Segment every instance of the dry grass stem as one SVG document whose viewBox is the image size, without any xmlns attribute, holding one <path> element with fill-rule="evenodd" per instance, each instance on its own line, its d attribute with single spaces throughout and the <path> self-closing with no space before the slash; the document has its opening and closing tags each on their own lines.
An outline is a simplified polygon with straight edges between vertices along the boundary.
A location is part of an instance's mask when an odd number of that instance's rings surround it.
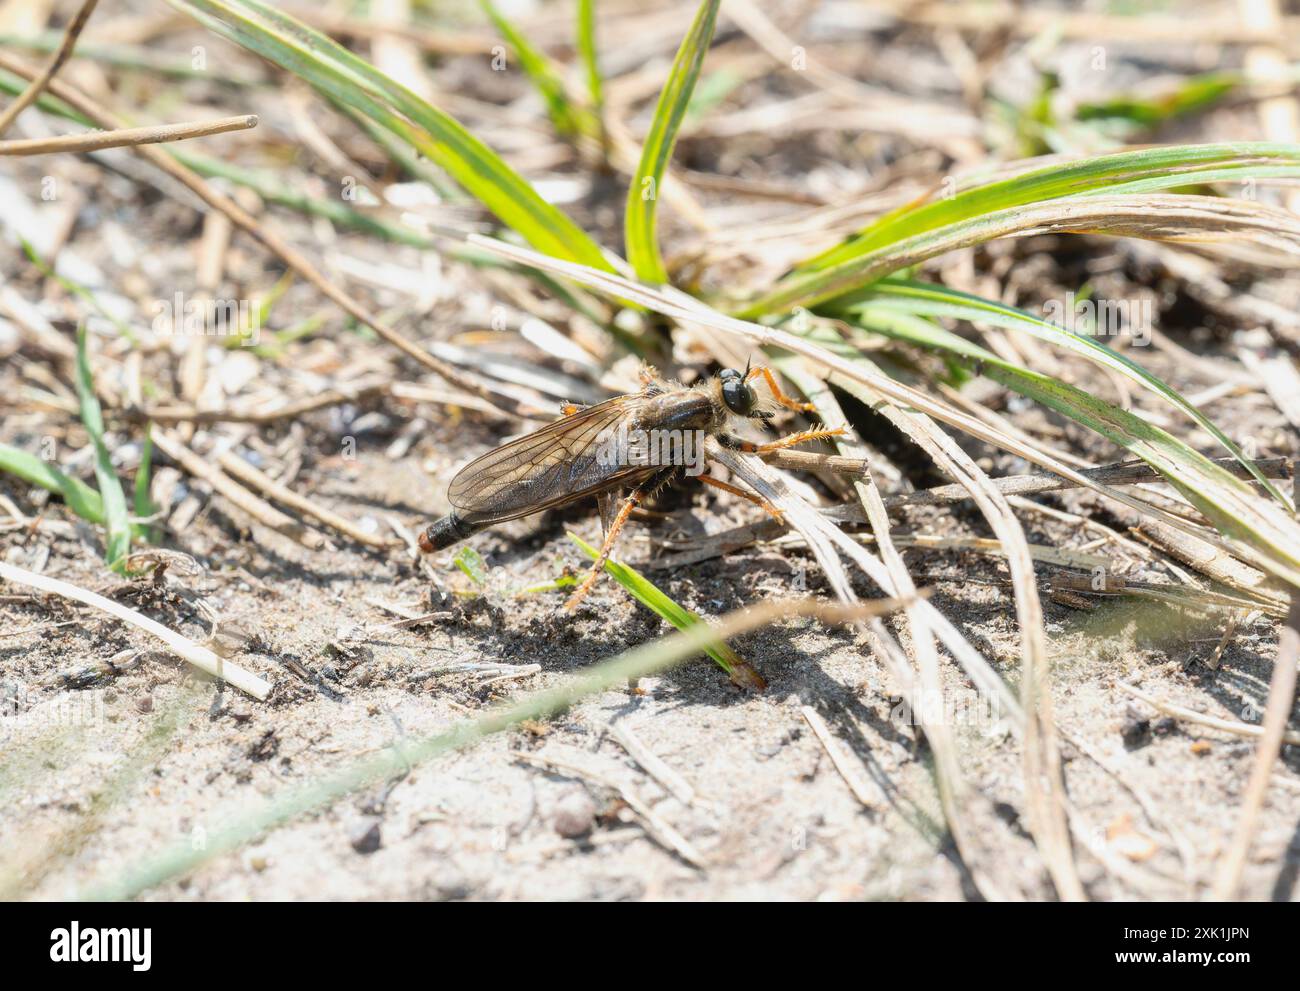
<svg viewBox="0 0 1300 991">
<path fill-rule="evenodd" d="M 0 156 L 26 156 L 61 153 L 85 153 L 115 148 L 181 141 L 256 127 L 259 120 L 254 114 L 207 121 L 121 129 L 37 139 L 0 141 Z"/>
</svg>

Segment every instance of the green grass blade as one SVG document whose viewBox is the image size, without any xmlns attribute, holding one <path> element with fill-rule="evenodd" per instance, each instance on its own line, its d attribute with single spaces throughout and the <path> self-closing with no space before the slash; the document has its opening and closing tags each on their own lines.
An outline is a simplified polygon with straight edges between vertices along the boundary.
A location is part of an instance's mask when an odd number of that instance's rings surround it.
<svg viewBox="0 0 1300 991">
<path fill-rule="evenodd" d="M 28 483 L 45 489 L 61 497 L 66 505 L 79 517 L 93 524 L 102 525 L 105 521 L 103 502 L 98 492 L 79 480 L 64 473 L 48 462 L 30 453 L 0 442 L 0 471 L 9 473 Z"/>
<path fill-rule="evenodd" d="M 579 0 L 577 10 L 577 40 L 579 53 L 583 63 L 589 98 L 603 135 L 604 131 L 603 125 L 604 105 L 603 78 L 599 69 L 594 6 L 594 0 Z"/>
<path fill-rule="evenodd" d="M 997 211 L 1046 200 L 1095 192 L 1104 193 L 1174 188 L 1204 181 L 1206 174 L 1230 169 L 1242 176 L 1261 174 L 1255 169 L 1280 168 L 1288 175 L 1300 175 L 1300 146 L 1269 143 L 1224 143 L 1218 144 L 1172 146 L 1124 152 L 1044 167 L 1006 179 L 977 186 L 938 200 L 913 202 L 883 216 L 847 242 L 803 262 L 800 270 L 821 270 L 852 261 L 870 252 L 911 237 Z M 1130 185 L 1142 181 L 1142 187 Z"/>
<path fill-rule="evenodd" d="M 1296 586 L 1300 586 L 1300 524 L 1282 504 L 1259 497 L 1249 486 L 1174 436 L 1136 416 L 1076 388 L 1003 359 L 984 348 L 915 315 L 868 304 L 856 309 L 854 319 L 858 326 L 927 347 L 956 354 L 978 364 L 984 375 L 1088 427 L 1150 464 L 1226 537 L 1237 554 Z"/>
<path fill-rule="evenodd" d="M 594 135 L 596 131 L 595 122 L 582 108 L 574 105 L 567 95 L 562 79 L 550 59 L 530 42 L 526 36 L 488 0 L 479 0 L 480 5 L 502 36 L 510 45 L 524 70 L 544 100 L 549 115 L 558 133 L 563 136 Z"/>
<path fill-rule="evenodd" d="M 629 191 L 625 215 L 625 240 L 627 257 L 638 277 L 644 281 L 659 284 L 669 281 L 657 243 L 657 204 L 661 183 L 696 82 L 713 36 L 720 0 L 704 0 L 677 54 L 656 108 L 638 168 Z"/>
<path fill-rule="evenodd" d="M 606 560 L 604 570 L 623 586 L 634 598 L 679 630 L 685 631 L 697 626 L 708 625 L 699 615 L 678 604 L 659 588 L 630 566 L 611 560 Z M 718 640 L 702 648 L 728 675 L 738 685 L 760 691 L 766 684 L 760 675 L 725 642 Z M 595 561 L 599 556 L 599 551 L 571 532 L 568 537 Z"/>
<path fill-rule="evenodd" d="M 132 533 L 125 494 L 113 467 L 108 449 L 105 443 L 102 410 L 94 391 L 88 355 L 86 333 L 84 323 L 77 332 L 76 384 L 82 422 L 90 437 L 95 453 L 95 472 L 103 509 L 104 521 L 107 527 L 106 558 L 110 568 L 121 573 L 123 569 L 122 561 L 129 553 Z"/>
<path fill-rule="evenodd" d="M 330 99 L 331 105 L 350 119 L 378 145 L 393 163 L 409 176 L 427 184 L 436 191 L 440 199 L 446 202 L 468 202 L 463 190 L 448 179 L 447 175 L 382 126 L 375 123 L 366 115 L 343 103 Z"/>
<path fill-rule="evenodd" d="M 1197 172 L 1192 188 L 1196 189 L 1212 183 L 1233 184 L 1239 188 L 1256 179 L 1276 178 L 1293 180 L 1300 176 L 1300 165 L 1275 164 L 1271 165 L 1225 165 L 1221 167 L 1204 169 Z M 1137 194 L 1167 190 L 1178 191 L 1189 184 L 1164 176 L 1152 176 L 1125 181 L 1112 186 L 1086 191 L 1083 196 L 1095 196 L 1111 194 Z"/>
<path fill-rule="evenodd" d="M 880 246 L 831 267 L 797 272 L 784 279 L 761 298 L 741 305 L 735 315 L 747 320 L 783 313 L 798 307 L 811 307 L 853 293 L 892 274 L 948 252 L 1035 231 L 1094 236 L 1141 237 L 1156 240 L 1238 237 L 1259 242 L 1275 237 L 1292 247 L 1297 239 L 1286 213 L 1246 199 L 1167 193 L 1159 197 L 1139 196 L 1133 185 L 1094 190 L 1082 196 L 1052 198 L 972 216 Z M 1242 180 L 1254 178 L 1256 170 L 1241 170 Z M 1291 170 L 1300 177 L 1300 164 Z"/>
<path fill-rule="evenodd" d="M 1242 73 L 1217 71 L 1191 77 L 1182 81 L 1175 89 L 1157 96 L 1121 96 L 1098 102 L 1083 103 L 1076 108 L 1075 116 L 1079 121 L 1108 120 L 1120 120 L 1139 127 L 1149 128 L 1172 119 L 1208 108 L 1245 83 Z"/>
<path fill-rule="evenodd" d="M 152 470 L 153 443 L 152 441 L 152 425 L 146 424 L 139 465 L 135 476 L 134 499 L 134 513 L 139 520 L 152 517 L 156 510 L 150 494 Z"/>
<path fill-rule="evenodd" d="M 944 317 L 988 324 L 1010 330 L 1024 332 L 1079 355 L 1115 371 L 1160 397 L 1189 417 L 1217 440 L 1283 505 L 1287 504 L 1283 496 L 1244 454 L 1237 445 L 1205 415 L 1159 378 L 1125 355 L 1113 350 L 1092 336 L 1072 332 L 1016 308 L 934 284 L 898 279 L 887 279 L 877 283 L 859 297 L 858 303 L 865 300 L 874 312 L 891 310 L 923 316 Z M 856 304 L 837 301 L 831 312 L 854 312 Z"/>
<path fill-rule="evenodd" d="M 533 188 L 487 146 L 446 113 L 434 107 L 337 43 L 284 13 L 252 0 L 167 0 L 174 7 L 186 13 L 210 29 L 305 80 L 324 95 L 352 107 L 392 133 L 445 171 L 503 222 L 541 252 L 612 272 L 599 246 L 562 212 L 542 199 Z"/>
<path fill-rule="evenodd" d="M 488 566 L 480 554 L 471 545 L 465 544 L 455 556 L 453 560 L 454 565 L 466 575 L 476 587 L 482 588 L 485 584 L 488 576 Z"/>
<path fill-rule="evenodd" d="M 78 479 L 63 472 L 47 461 L 28 452 L 0 442 L 0 470 L 61 497 L 66 505 L 75 515 L 91 524 L 103 525 L 105 521 L 103 502 L 98 492 Z M 132 524 L 132 530 L 137 539 L 146 539 L 146 527 Z"/>
</svg>

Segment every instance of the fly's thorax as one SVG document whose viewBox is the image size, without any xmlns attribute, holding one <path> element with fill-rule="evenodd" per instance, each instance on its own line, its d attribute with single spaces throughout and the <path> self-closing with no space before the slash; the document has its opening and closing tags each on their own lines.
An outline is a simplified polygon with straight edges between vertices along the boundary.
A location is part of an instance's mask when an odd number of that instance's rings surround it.
<svg viewBox="0 0 1300 991">
<path fill-rule="evenodd" d="M 596 445 L 595 462 L 603 468 L 676 468 L 689 475 L 698 475 L 705 469 L 704 450 L 707 436 L 716 429 L 721 417 L 708 392 L 697 389 L 686 389 L 679 386 L 659 395 L 643 396 L 634 413 L 601 434 Z"/>
<path fill-rule="evenodd" d="M 713 431 L 725 421 L 725 409 L 714 396 L 712 390 L 679 388 L 648 399 L 637 413 L 635 426 L 644 430 L 663 429 L 696 430 Z"/>
</svg>

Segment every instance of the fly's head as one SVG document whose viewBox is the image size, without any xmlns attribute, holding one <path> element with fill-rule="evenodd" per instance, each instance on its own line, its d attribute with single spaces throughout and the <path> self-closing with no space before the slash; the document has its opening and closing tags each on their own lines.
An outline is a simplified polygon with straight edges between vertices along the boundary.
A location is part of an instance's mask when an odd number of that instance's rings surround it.
<svg viewBox="0 0 1300 991">
<path fill-rule="evenodd" d="M 748 382 L 746 374 L 734 369 L 724 369 L 719 376 L 721 396 L 727 408 L 733 413 L 746 418 L 768 420 L 774 415 L 770 410 L 759 407 L 759 401 L 754 389 Z"/>
</svg>

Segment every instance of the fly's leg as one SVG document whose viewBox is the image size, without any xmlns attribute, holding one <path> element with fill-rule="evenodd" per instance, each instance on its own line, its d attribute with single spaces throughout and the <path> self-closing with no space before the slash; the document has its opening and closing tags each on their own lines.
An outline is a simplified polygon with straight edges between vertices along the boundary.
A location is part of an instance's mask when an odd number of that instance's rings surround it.
<svg viewBox="0 0 1300 991">
<path fill-rule="evenodd" d="M 604 540 L 599 556 L 583 582 L 565 603 L 565 610 L 573 611 L 598 580 L 611 553 L 617 537 L 631 513 L 647 496 L 644 486 L 638 486 L 623 501 L 619 509 L 606 528 Z"/>
<path fill-rule="evenodd" d="M 698 480 L 704 483 L 743 498 L 758 505 L 771 515 L 779 522 L 784 524 L 783 513 L 767 500 L 731 484 L 716 479 L 709 475 L 699 475 Z"/>
<path fill-rule="evenodd" d="M 603 570 L 619 533 L 631 514 L 677 476 L 679 470 L 674 467 L 660 473 L 637 487 L 622 501 L 616 514 L 606 521 L 606 511 L 615 501 L 607 496 L 597 497 L 601 507 L 604 541 L 597 560 L 583 582 L 565 603 L 565 608 L 571 611 L 577 606 L 595 584 Z"/>
<path fill-rule="evenodd" d="M 723 434 L 718 435 L 718 441 L 728 448 L 746 453 L 757 454 L 764 454 L 816 440 L 824 440 L 848 435 L 844 428 L 827 429 L 819 428 L 796 433 L 772 442 L 760 444 Z"/>
<path fill-rule="evenodd" d="M 796 433 L 772 442 L 757 445 L 757 453 L 764 454 L 805 443 L 813 441 L 830 439 L 847 436 L 849 432 L 844 428 L 817 428 Z"/>
<path fill-rule="evenodd" d="M 758 366 L 750 369 L 745 377 L 745 383 L 759 377 L 763 377 L 777 402 L 789 409 L 802 412 L 812 412 L 816 410 L 814 404 L 800 401 L 784 394 L 770 368 L 766 366 Z"/>
</svg>

